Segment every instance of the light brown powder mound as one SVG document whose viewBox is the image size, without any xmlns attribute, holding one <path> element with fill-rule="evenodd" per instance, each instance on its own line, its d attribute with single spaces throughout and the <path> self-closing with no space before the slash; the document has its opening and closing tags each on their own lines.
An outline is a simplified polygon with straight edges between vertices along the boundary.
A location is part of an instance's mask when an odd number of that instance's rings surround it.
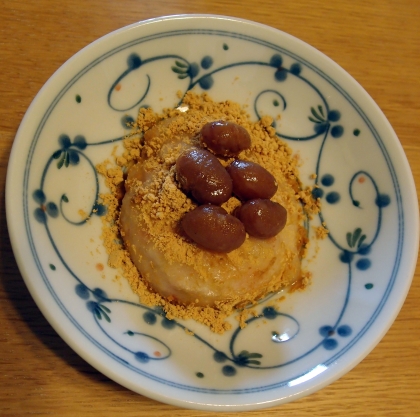
<svg viewBox="0 0 420 417">
<path fill-rule="evenodd" d="M 228 101 L 215 104 L 206 93 L 199 96 L 189 92 L 184 98 L 182 106 L 186 111 L 169 109 L 158 115 L 150 109 L 141 109 L 132 135 L 124 141 L 125 151 L 112 162 L 106 161 L 96 168 L 104 176 L 111 193 L 100 196 L 109 209 L 104 219 L 103 237 L 109 256 L 109 265 L 120 270 L 142 302 L 148 305 L 161 306 L 169 319 L 193 319 L 208 326 L 217 333 L 222 333 L 231 326 L 225 320 L 237 307 L 254 303 L 267 294 L 299 281 L 299 288 L 308 284 L 310 273 L 301 271 L 300 264 L 307 240 L 303 222 L 305 214 L 310 216 L 319 210 L 319 202 L 311 198 L 311 189 L 303 190 L 299 182 L 297 169 L 298 161 L 288 146 L 276 137 L 271 118 L 265 117 L 256 123 L 251 122 L 249 116 L 239 104 Z M 271 200 L 281 203 L 288 211 L 288 221 L 284 230 L 274 238 L 264 240 L 248 237 L 241 247 L 227 254 L 218 254 L 202 249 L 188 239 L 180 230 L 179 221 L 185 213 L 197 206 L 179 187 L 175 173 L 174 164 L 179 154 L 187 147 L 200 146 L 198 135 L 203 125 L 212 120 L 232 121 L 245 127 L 251 135 L 252 147 L 241 153 L 238 158 L 259 163 L 274 175 L 280 188 Z M 241 203 L 233 197 L 222 206 L 230 213 Z M 245 325 L 246 312 L 242 312 L 238 319 L 241 327 Z M 233 159 L 219 159 L 226 167 Z"/>
</svg>

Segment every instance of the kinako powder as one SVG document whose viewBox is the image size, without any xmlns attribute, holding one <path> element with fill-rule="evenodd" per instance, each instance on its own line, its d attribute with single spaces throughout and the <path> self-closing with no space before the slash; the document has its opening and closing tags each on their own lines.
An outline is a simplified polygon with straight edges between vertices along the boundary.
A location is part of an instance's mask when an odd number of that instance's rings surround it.
<svg viewBox="0 0 420 417">
<path fill-rule="evenodd" d="M 109 192 L 100 195 L 103 204 L 107 206 L 107 212 L 103 219 L 102 238 L 109 257 L 108 263 L 110 267 L 115 268 L 126 279 L 143 304 L 150 306 L 161 307 L 168 319 L 192 319 L 207 326 L 213 331 L 220 334 L 230 329 L 232 325 L 226 320 L 234 311 L 240 326 L 244 328 L 247 317 L 257 314 L 251 307 L 240 310 L 235 309 L 235 302 L 218 303 L 215 307 L 203 307 L 192 304 L 181 305 L 154 292 L 138 271 L 124 246 L 119 223 L 119 211 L 125 191 L 124 185 L 128 170 L 139 161 L 153 169 L 158 163 L 173 167 L 168 170 L 169 174 L 156 183 L 156 190 L 150 189 L 141 194 L 137 203 L 148 205 L 146 224 L 153 236 L 153 244 L 162 251 L 181 236 L 176 233 L 164 233 L 163 229 L 159 231 L 159 225 L 178 222 L 181 215 L 197 206 L 180 189 L 176 182 L 174 167 L 176 156 L 173 150 L 160 158 L 153 157 L 162 146 L 162 142 L 172 135 L 184 136 L 197 141 L 197 135 L 205 123 L 220 119 L 237 123 L 246 128 L 250 134 L 252 142 L 251 149 L 243 152 L 252 152 L 253 160 L 261 165 L 274 175 L 279 171 L 294 184 L 295 199 L 301 202 L 304 214 L 310 218 L 320 210 L 320 200 L 312 198 L 312 191 L 310 187 L 303 189 L 299 181 L 298 172 L 299 159 L 286 144 L 279 140 L 272 125 L 273 119 L 266 115 L 256 122 L 252 122 L 246 110 L 237 103 L 231 101 L 215 102 L 205 93 L 198 95 L 189 91 L 182 100 L 182 105 L 175 109 L 165 109 L 160 115 L 148 108 L 141 109 L 129 135 L 124 139 L 124 151 L 118 156 L 114 150 L 112 156 L 113 160 L 108 159 L 97 165 L 97 172 L 103 176 Z M 191 242 L 183 242 L 175 256 L 182 262 L 199 264 L 197 257 L 200 251 Z M 293 289 L 302 289 L 309 284 L 311 273 L 304 271 L 298 285 L 294 284 Z M 231 213 L 241 202 L 233 197 L 221 206 Z M 227 165 L 233 160 L 228 158 L 221 163 Z M 153 131 L 160 126 L 160 135 Z M 160 186 L 159 199 L 156 195 Z M 303 246 L 302 257 L 306 254 Z"/>
</svg>

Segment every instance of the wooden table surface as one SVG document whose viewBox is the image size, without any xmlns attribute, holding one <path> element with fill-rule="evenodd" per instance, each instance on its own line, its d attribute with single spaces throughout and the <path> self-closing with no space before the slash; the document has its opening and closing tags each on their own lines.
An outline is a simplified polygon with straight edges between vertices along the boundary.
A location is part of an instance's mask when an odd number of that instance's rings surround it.
<svg viewBox="0 0 420 417">
<path fill-rule="evenodd" d="M 381 108 L 393 126 L 404 148 L 415 178 L 418 195 L 420 183 L 420 0 L 362 0 L 342 1 L 306 0 L 283 2 L 271 0 L 232 0 L 228 2 L 217 0 L 150 0 L 64 0 L 1 0 L 0 5 L 0 229 L 0 416 L 50 415 L 59 416 L 205 416 L 213 413 L 181 409 L 160 403 L 129 391 L 102 375 L 73 352 L 55 332 L 41 314 L 28 292 L 15 262 L 8 237 L 4 205 L 4 189 L 8 159 L 15 135 L 24 114 L 35 95 L 56 69 L 75 53 L 94 40 L 116 29 L 141 20 L 164 15 L 187 13 L 209 13 L 229 15 L 254 20 L 285 31 L 307 42 L 326 54 L 344 68 L 366 89 Z M 336 382 L 316 393 L 291 403 L 265 410 L 245 413 L 250 416 L 409 416 L 420 415 L 420 270 L 418 266 L 406 301 L 396 321 L 378 346 L 355 368 Z M 220 413 L 226 417 L 234 413 Z"/>
</svg>

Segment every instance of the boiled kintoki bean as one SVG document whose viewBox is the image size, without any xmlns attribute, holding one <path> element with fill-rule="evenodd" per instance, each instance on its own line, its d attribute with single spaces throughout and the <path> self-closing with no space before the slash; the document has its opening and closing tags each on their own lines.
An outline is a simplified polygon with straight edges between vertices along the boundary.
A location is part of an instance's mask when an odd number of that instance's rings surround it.
<svg viewBox="0 0 420 417">
<path fill-rule="evenodd" d="M 185 214 L 181 221 L 181 226 L 188 237 L 199 245 L 206 249 L 217 252 L 226 253 L 238 248 L 242 245 L 246 237 L 245 228 L 242 222 L 235 217 L 227 213 L 223 208 L 209 204 L 205 204 L 197 207 L 193 210 Z"/>
<path fill-rule="evenodd" d="M 219 205 L 225 202 L 231 197 L 232 191 L 232 181 L 229 175 L 216 156 L 206 150 L 197 148 L 191 148 L 181 154 L 176 161 L 176 168 L 177 178 L 182 188 L 185 192 L 190 193 L 196 201 L 202 204 L 209 203 Z"/>
<path fill-rule="evenodd" d="M 211 151 L 220 156 L 236 156 L 243 150 L 250 148 L 251 144 L 251 139 L 247 130 L 243 127 L 235 123 L 220 120 L 211 122 L 204 125 L 201 131 L 201 140 Z"/>
<path fill-rule="evenodd" d="M 257 198 L 270 199 L 276 192 L 278 187 L 274 176 L 262 166 L 253 162 L 241 160 L 234 160 L 227 168 L 227 170 L 232 179 L 233 185 L 233 192 L 240 200 L 244 201 Z"/>
<path fill-rule="evenodd" d="M 274 237 L 284 228 L 287 221 L 287 210 L 281 205 L 268 199 L 254 199 L 246 202 L 235 211 L 235 216 L 244 224 L 246 232 L 251 236 L 263 239 Z"/>
</svg>

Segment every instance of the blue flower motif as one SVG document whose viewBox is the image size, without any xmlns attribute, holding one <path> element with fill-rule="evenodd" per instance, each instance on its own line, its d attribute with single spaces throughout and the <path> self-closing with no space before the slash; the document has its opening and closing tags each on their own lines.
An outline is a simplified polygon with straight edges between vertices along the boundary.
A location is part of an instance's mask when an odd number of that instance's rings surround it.
<svg viewBox="0 0 420 417">
<path fill-rule="evenodd" d="M 193 78 L 197 76 L 199 72 L 199 67 L 197 63 L 191 63 L 188 68 L 187 73 L 191 78 Z"/>
<path fill-rule="evenodd" d="M 323 347 L 327 350 L 334 350 L 336 347 L 337 349 L 338 344 L 337 340 L 333 338 L 327 338 L 329 339 L 325 339 L 322 343 Z"/>
<path fill-rule="evenodd" d="M 319 334 L 325 339 L 321 343 L 323 347 L 327 350 L 334 350 L 338 345 L 338 341 L 331 336 L 337 335 L 341 337 L 346 337 L 350 336 L 352 332 L 352 328 L 348 325 L 340 325 L 335 332 L 333 327 L 329 325 L 326 325 L 319 328 Z"/>
<path fill-rule="evenodd" d="M 283 68 L 278 68 L 280 69 L 277 69 L 274 75 L 276 81 L 277 81 L 281 82 L 286 80 L 288 74 L 287 70 Z"/>
<path fill-rule="evenodd" d="M 53 158 L 58 160 L 57 163 L 57 168 L 60 169 L 64 166 L 64 167 L 68 167 L 70 165 L 77 165 L 80 161 L 80 159 L 78 151 L 71 148 L 76 148 L 80 150 L 84 150 L 87 146 L 85 138 L 81 135 L 77 135 L 72 143 L 68 135 L 62 133 L 58 139 L 60 149 L 53 153 Z"/>
<path fill-rule="evenodd" d="M 45 193 L 40 189 L 38 189 L 33 192 L 33 197 L 35 201 L 39 204 L 44 204 L 46 200 L 46 198 Z"/>
<path fill-rule="evenodd" d="M 237 371 L 236 370 L 233 366 L 229 365 L 225 365 L 222 369 L 222 371 L 223 375 L 228 376 L 235 376 Z"/>
<path fill-rule="evenodd" d="M 76 294 L 81 298 L 85 300 L 89 299 L 90 295 L 90 292 L 87 286 L 82 283 L 76 285 L 75 290 Z"/>
<path fill-rule="evenodd" d="M 370 259 L 366 258 L 361 258 L 356 262 L 356 266 L 358 269 L 363 271 L 369 269 L 371 265 L 371 263 Z"/>
<path fill-rule="evenodd" d="M 262 363 L 261 362 L 255 359 L 260 358 L 262 358 L 262 355 L 258 353 L 251 353 L 245 350 L 243 350 L 234 359 L 235 364 L 239 366 L 246 366 L 251 364 L 254 365 L 259 365 Z"/>
<path fill-rule="evenodd" d="M 274 54 L 271 58 L 269 64 L 272 67 L 276 68 L 274 75 L 275 80 L 281 82 L 286 80 L 288 73 L 286 69 L 282 67 L 283 61 L 283 60 L 282 56 L 278 54 Z M 297 67 L 294 69 L 297 70 Z"/>
<path fill-rule="evenodd" d="M 214 80 L 212 76 L 211 75 L 207 75 L 205 76 L 199 80 L 199 84 L 202 89 L 204 90 L 208 90 L 213 86 L 214 82 Z"/>
<path fill-rule="evenodd" d="M 360 228 L 356 228 L 353 233 L 349 232 L 346 235 L 347 242 L 350 248 L 354 248 L 355 247 L 360 248 L 365 240 L 366 239 L 366 235 L 362 233 L 362 229 Z"/>
<path fill-rule="evenodd" d="M 129 115 L 125 115 L 121 118 L 121 123 L 122 125 L 125 129 L 129 129 L 134 125 L 135 121 L 133 117 Z"/>
<path fill-rule="evenodd" d="M 213 64 L 213 58 L 210 56 L 204 56 L 201 62 L 201 67 L 204 69 L 209 69 Z"/>
<path fill-rule="evenodd" d="M 36 208 L 34 211 L 34 216 L 37 221 L 42 224 L 45 224 L 47 221 L 47 217 L 45 212 L 46 211 L 41 208 Z"/>
<path fill-rule="evenodd" d="M 327 126 L 328 126 L 328 124 L 324 114 L 324 110 L 322 106 L 320 105 L 319 104 L 317 108 L 311 107 L 311 113 L 312 115 L 307 117 L 309 120 L 316 124 L 321 124 Z"/>
<path fill-rule="evenodd" d="M 275 54 L 271 57 L 269 65 L 275 68 L 279 68 L 282 66 L 283 60 L 282 56 L 278 54 Z"/>
<path fill-rule="evenodd" d="M 386 207 L 390 204 L 391 200 L 389 196 L 385 194 L 381 194 L 377 197 L 375 202 L 378 207 L 382 208 Z"/>
<path fill-rule="evenodd" d="M 154 325 L 156 323 L 157 319 L 156 315 L 152 312 L 148 311 L 143 314 L 143 319 L 146 323 L 150 325 Z"/>
<path fill-rule="evenodd" d="M 329 124 L 326 122 L 316 122 L 316 124 L 314 126 L 314 131 L 319 135 L 324 133 L 327 131 Z"/>
<path fill-rule="evenodd" d="M 298 63 L 293 63 L 290 68 L 290 72 L 294 75 L 299 76 L 302 70 L 302 69 L 301 65 Z"/>
<path fill-rule="evenodd" d="M 321 179 L 321 184 L 327 187 L 333 185 L 335 180 L 333 175 L 329 174 L 324 174 Z"/>
<path fill-rule="evenodd" d="M 352 262 L 354 255 L 354 254 L 346 250 L 343 250 L 339 256 L 339 258 L 341 261 L 341 262 L 350 264 Z"/>
<path fill-rule="evenodd" d="M 328 114 L 328 120 L 332 122 L 336 122 L 340 119 L 341 115 L 341 113 L 337 110 L 330 110 Z"/>
<path fill-rule="evenodd" d="M 111 322 L 111 320 L 107 313 L 110 313 L 111 311 L 109 308 L 97 302 L 93 301 L 88 301 L 86 304 L 87 309 L 94 314 L 97 318 L 97 319 L 102 320 L 103 317 L 107 322 Z"/>
<path fill-rule="evenodd" d="M 162 327 L 168 330 L 172 329 L 176 326 L 176 322 L 174 320 L 170 320 L 165 317 L 164 317 L 161 322 Z"/>
<path fill-rule="evenodd" d="M 337 192 L 334 191 L 329 193 L 326 196 L 326 201 L 330 204 L 335 204 L 339 202 L 340 200 L 340 194 Z"/>
<path fill-rule="evenodd" d="M 335 138 L 339 138 L 343 135 L 344 131 L 344 128 L 340 125 L 335 125 L 331 130 L 331 135 Z"/>
<path fill-rule="evenodd" d="M 322 198 L 322 197 L 324 193 L 325 192 L 321 189 L 323 188 L 315 188 L 312 190 L 312 194 L 313 198 L 317 199 L 318 198 Z"/>
<path fill-rule="evenodd" d="M 275 319 L 278 315 L 277 311 L 272 307 L 265 307 L 263 310 L 263 316 L 268 319 L 271 320 Z"/>
<path fill-rule="evenodd" d="M 47 220 L 47 215 L 53 218 L 57 218 L 59 214 L 59 210 L 57 205 L 53 202 L 47 202 L 47 198 L 45 194 L 41 189 L 37 189 L 32 193 L 33 199 L 41 206 L 34 209 L 34 216 L 36 220 L 42 224 L 46 224 Z"/>
<path fill-rule="evenodd" d="M 171 67 L 172 71 L 178 74 L 178 78 L 180 79 L 184 79 L 188 77 L 192 79 L 198 75 L 200 70 L 199 65 L 196 63 L 191 63 L 189 64 L 185 61 L 176 60 L 174 65 Z"/>
<path fill-rule="evenodd" d="M 141 59 L 139 55 L 135 53 L 132 53 L 127 59 L 127 64 L 129 68 L 129 69 L 133 70 L 138 68 L 140 67 L 142 63 Z"/>
<path fill-rule="evenodd" d="M 361 244 L 358 250 L 358 254 L 363 255 L 368 255 L 371 251 L 371 246 L 366 244 Z"/>
<path fill-rule="evenodd" d="M 334 332 L 333 327 L 329 325 L 324 325 L 326 326 L 322 326 L 319 330 L 320 335 L 323 337 L 328 337 L 334 334 Z"/>
<path fill-rule="evenodd" d="M 346 337 L 350 336 L 352 332 L 352 328 L 348 325 L 342 325 L 337 328 L 337 334 L 342 337 Z"/>
<path fill-rule="evenodd" d="M 97 215 L 98 216 L 103 216 L 107 211 L 107 207 L 104 205 L 100 203 L 96 203 L 93 208 L 93 213 Z"/>
<path fill-rule="evenodd" d="M 104 301 L 108 300 L 108 298 L 106 292 L 100 288 L 97 288 L 93 289 L 92 293 L 97 300 L 100 301 Z"/>
<path fill-rule="evenodd" d="M 52 202 L 48 202 L 46 205 L 46 211 L 50 216 L 54 218 L 58 217 L 59 213 L 59 212 L 58 208 L 56 204 Z"/>
<path fill-rule="evenodd" d="M 314 131 L 319 135 L 325 133 L 329 127 L 331 122 L 336 122 L 341 118 L 341 113 L 337 110 L 333 110 L 328 112 L 326 117 L 323 106 L 319 105 L 318 104 L 317 108 L 311 106 L 311 116 L 308 116 L 309 120 L 314 123 Z M 334 125 L 331 130 L 331 136 L 335 138 L 340 138 L 344 132 L 344 128 L 340 125 Z"/>
</svg>

